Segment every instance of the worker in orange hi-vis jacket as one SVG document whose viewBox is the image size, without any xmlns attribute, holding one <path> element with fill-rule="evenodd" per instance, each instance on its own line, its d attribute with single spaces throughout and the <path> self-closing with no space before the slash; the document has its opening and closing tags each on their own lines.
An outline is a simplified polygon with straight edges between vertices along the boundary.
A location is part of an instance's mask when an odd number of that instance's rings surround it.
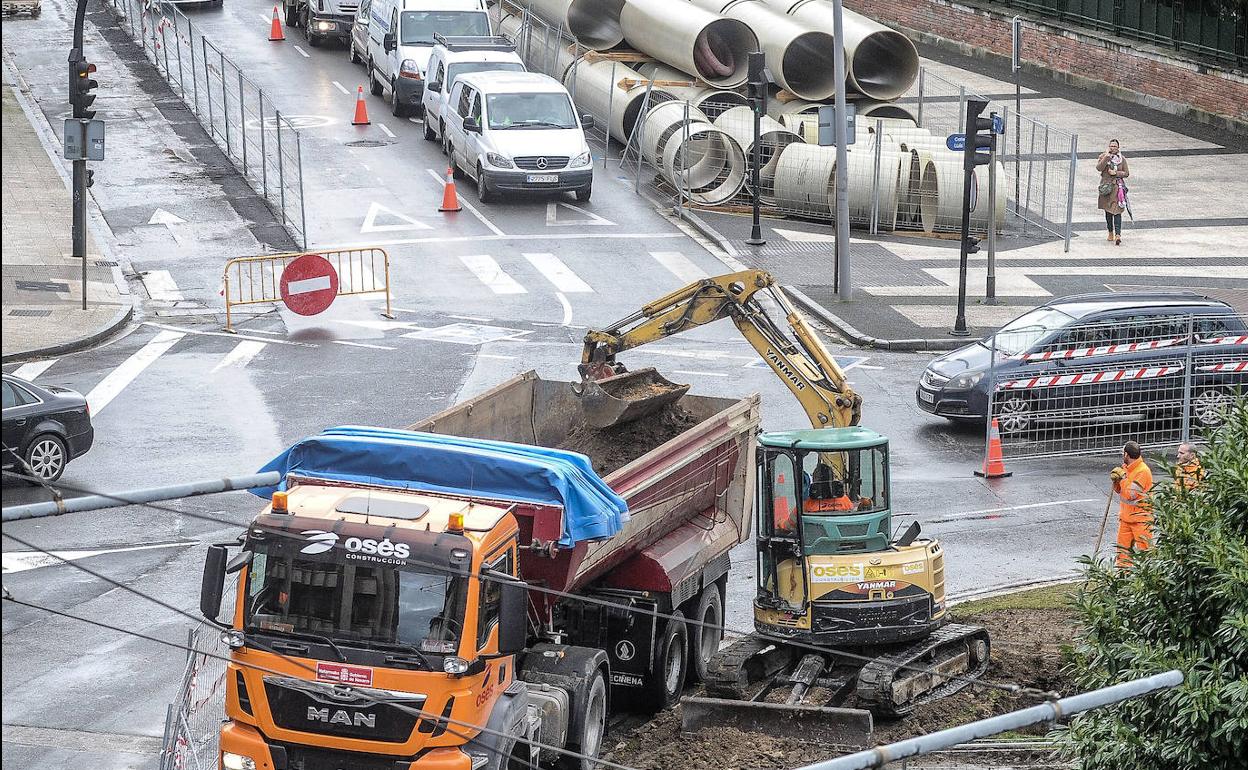
<svg viewBox="0 0 1248 770">
<path fill-rule="evenodd" d="M 1204 472 L 1195 446 L 1189 442 L 1181 443 L 1178 448 L 1174 472 L 1176 486 L 1182 489 L 1193 490 L 1203 481 Z"/>
<path fill-rule="evenodd" d="M 1151 547 L 1153 539 L 1153 517 L 1151 504 L 1148 498 L 1153 484 L 1152 471 L 1143 459 L 1141 446 L 1132 440 L 1124 445 L 1122 466 L 1114 468 L 1110 474 L 1113 489 L 1120 496 L 1119 527 L 1117 541 L 1119 548 L 1117 564 L 1121 569 L 1131 564 L 1129 549 L 1146 550 Z"/>
</svg>

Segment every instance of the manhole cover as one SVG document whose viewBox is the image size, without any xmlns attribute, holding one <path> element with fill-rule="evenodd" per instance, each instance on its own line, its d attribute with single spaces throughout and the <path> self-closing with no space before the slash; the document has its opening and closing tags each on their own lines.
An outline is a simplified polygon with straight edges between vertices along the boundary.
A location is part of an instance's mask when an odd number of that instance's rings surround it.
<svg viewBox="0 0 1248 770">
<path fill-rule="evenodd" d="M 361 140 L 357 140 L 346 143 L 346 146 L 352 147 L 371 148 L 387 146 L 394 143 L 390 141 L 371 139 L 365 139 Z"/>
</svg>

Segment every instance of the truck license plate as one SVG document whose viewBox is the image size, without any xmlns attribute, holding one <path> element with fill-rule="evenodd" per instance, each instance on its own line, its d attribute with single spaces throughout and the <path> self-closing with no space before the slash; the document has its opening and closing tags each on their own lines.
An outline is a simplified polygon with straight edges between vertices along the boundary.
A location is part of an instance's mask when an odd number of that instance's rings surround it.
<svg viewBox="0 0 1248 770">
<path fill-rule="evenodd" d="M 526 177 L 526 183 L 558 183 L 558 174 L 528 174 Z"/>
<path fill-rule="evenodd" d="M 923 390 L 919 390 L 918 394 L 920 399 L 921 400 L 927 403 L 935 403 L 935 394 Z"/>
</svg>

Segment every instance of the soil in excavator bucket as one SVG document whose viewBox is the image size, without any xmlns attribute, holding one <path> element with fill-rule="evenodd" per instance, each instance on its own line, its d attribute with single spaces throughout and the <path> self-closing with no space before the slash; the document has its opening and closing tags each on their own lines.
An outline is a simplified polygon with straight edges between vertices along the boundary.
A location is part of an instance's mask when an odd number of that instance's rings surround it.
<svg viewBox="0 0 1248 770">
<path fill-rule="evenodd" d="M 624 424 L 655 413 L 683 397 L 691 386 L 672 383 L 661 375 L 653 368 L 645 368 L 593 381 L 584 381 L 581 396 L 583 411 L 587 423 L 594 428 L 602 429 Z"/>
</svg>

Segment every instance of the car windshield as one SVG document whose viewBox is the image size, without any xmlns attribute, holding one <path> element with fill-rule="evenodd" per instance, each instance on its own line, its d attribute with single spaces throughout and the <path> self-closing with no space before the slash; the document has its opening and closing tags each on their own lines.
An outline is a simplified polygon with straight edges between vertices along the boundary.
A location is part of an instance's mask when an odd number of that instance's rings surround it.
<svg viewBox="0 0 1248 770">
<path fill-rule="evenodd" d="M 443 92 L 449 93 L 459 76 L 471 73 L 491 71 L 524 72 L 524 66 L 517 62 L 462 62 L 448 65 L 446 73 L 446 81 Z"/>
<path fill-rule="evenodd" d="M 433 34 L 439 33 L 445 36 L 488 36 L 490 32 L 487 14 L 480 11 L 404 11 L 401 15 L 401 37 L 400 42 L 404 45 L 434 45 Z"/>
<path fill-rule="evenodd" d="M 305 634 L 329 637 L 340 645 L 381 646 L 393 645 L 413 646 L 424 652 L 447 654 L 457 651 L 466 594 L 462 577 L 409 564 L 370 564 L 347 558 L 341 548 L 310 556 L 299 549 L 306 541 L 256 541 L 248 576 L 246 618 L 246 628 L 252 632 L 296 635 Z"/>
<path fill-rule="evenodd" d="M 487 96 L 487 112 L 490 128 L 495 130 L 514 129 L 570 129 L 578 127 L 568 95 L 558 92 L 533 93 L 497 94 Z"/>
<path fill-rule="evenodd" d="M 1007 355 L 1016 355 L 1027 350 L 1052 333 L 1066 327 L 1076 319 L 1069 315 L 1050 307 L 1041 307 L 1033 310 L 1008 323 L 999 330 L 995 336 L 995 349 Z M 981 342 L 987 347 L 993 346 L 993 336 Z"/>
</svg>

